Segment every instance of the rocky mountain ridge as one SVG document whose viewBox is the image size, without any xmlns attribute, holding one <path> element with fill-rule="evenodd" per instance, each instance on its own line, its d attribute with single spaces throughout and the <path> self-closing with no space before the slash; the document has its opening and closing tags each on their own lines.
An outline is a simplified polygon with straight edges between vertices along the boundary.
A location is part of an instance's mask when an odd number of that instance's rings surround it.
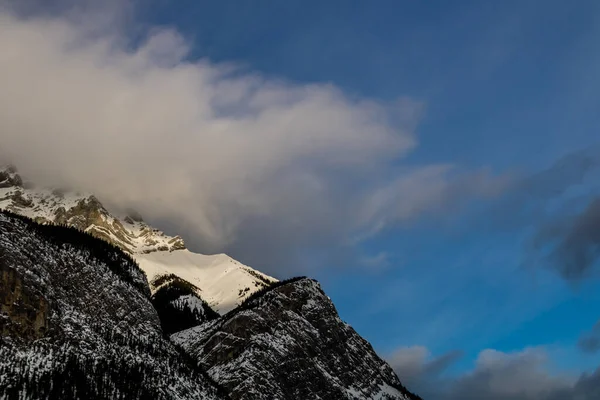
<svg viewBox="0 0 600 400">
<path fill-rule="evenodd" d="M 351 327 L 340 319 L 332 302 L 315 280 L 303 277 L 281 282 L 252 296 L 239 307 L 218 319 L 172 335 L 171 339 L 198 361 L 213 379 L 228 390 L 232 399 L 246 400 L 263 399 L 292 399 L 413 400 L 418 398 L 403 386 L 389 365 L 379 358 L 369 343 L 358 335 Z"/>
</svg>

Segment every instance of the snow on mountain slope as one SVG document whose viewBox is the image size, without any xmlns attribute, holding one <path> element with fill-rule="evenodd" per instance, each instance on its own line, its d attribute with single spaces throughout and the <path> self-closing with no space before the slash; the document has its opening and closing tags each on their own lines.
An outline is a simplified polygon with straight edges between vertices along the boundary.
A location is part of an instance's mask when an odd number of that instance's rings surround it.
<svg viewBox="0 0 600 400">
<path fill-rule="evenodd" d="M 225 254 L 205 255 L 194 253 L 186 249 L 183 239 L 178 236 L 172 237 L 150 226 L 136 212 L 123 216 L 109 212 L 93 194 L 47 188 L 38 188 L 23 182 L 16 169 L 12 167 L 0 168 L 0 208 L 29 217 L 39 222 L 70 225 L 85 231 L 116 245 L 132 255 L 147 275 L 154 293 L 158 288 L 151 284 L 162 275 L 174 274 L 198 287 L 198 295 L 219 313 L 225 313 L 239 304 L 251 294 L 277 280 L 240 263 Z"/>
<path fill-rule="evenodd" d="M 153 277 L 170 274 L 174 274 L 198 287 L 201 291 L 197 294 L 203 299 L 216 311 L 223 314 L 234 308 L 249 295 L 275 281 L 274 279 L 256 271 L 238 262 L 225 254 L 205 255 L 194 253 L 187 250 L 180 250 L 171 252 L 156 252 L 145 254 L 136 254 L 135 258 L 149 277 Z M 153 280 L 150 280 L 152 290 L 156 291 L 160 286 L 153 285 Z"/>
</svg>

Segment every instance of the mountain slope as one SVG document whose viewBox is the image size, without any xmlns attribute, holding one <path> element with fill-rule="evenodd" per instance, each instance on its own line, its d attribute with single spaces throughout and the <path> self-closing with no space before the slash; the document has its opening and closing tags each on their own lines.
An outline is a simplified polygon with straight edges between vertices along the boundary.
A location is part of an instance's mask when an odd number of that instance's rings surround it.
<svg viewBox="0 0 600 400">
<path fill-rule="evenodd" d="M 50 225 L 42 226 L 22 217 L 1 212 L 0 220 L 0 399 L 45 398 L 83 399 L 94 398 L 131 399 L 198 399 L 215 400 L 228 398 L 192 363 L 163 336 L 158 316 L 150 301 L 150 293 L 145 276 L 133 260 L 116 247 L 71 228 Z"/>
<path fill-rule="evenodd" d="M 420 399 L 404 388 L 390 366 L 378 357 L 368 342 L 362 338 L 348 325 L 341 321 L 334 306 L 315 280 L 301 278 L 278 284 L 253 296 L 238 308 L 216 320 L 172 335 L 171 339 L 198 360 L 199 364 L 208 370 L 209 375 L 229 391 L 232 398 L 241 400 L 278 399 L 342 399 L 361 400 L 374 399 L 413 400 Z"/>
<path fill-rule="evenodd" d="M 254 292 L 269 285 L 277 280 L 238 262 L 224 254 L 210 255 L 197 254 L 186 249 L 183 239 L 178 236 L 172 237 L 150 226 L 135 212 L 119 217 L 108 211 L 94 195 L 64 190 L 38 188 L 25 182 L 14 167 L 6 167 L 0 170 L 0 208 L 29 217 L 41 223 L 51 223 L 72 226 L 112 243 L 132 255 L 147 275 L 153 292 L 159 289 L 152 284 L 155 278 L 163 275 L 174 274 L 194 285 L 198 290 L 196 294 L 206 301 L 213 309 L 222 314 L 234 308 Z"/>
<path fill-rule="evenodd" d="M 203 299 L 216 311 L 223 314 L 234 308 L 250 295 L 255 292 L 272 284 L 275 280 L 238 262 L 225 254 L 209 255 L 199 254 L 184 250 L 169 252 L 155 252 L 147 254 L 135 254 L 134 256 L 149 277 L 153 277 L 150 282 L 153 291 L 158 290 L 160 286 L 155 285 L 155 278 L 169 274 L 174 274 L 199 288 L 198 295 Z"/>
</svg>

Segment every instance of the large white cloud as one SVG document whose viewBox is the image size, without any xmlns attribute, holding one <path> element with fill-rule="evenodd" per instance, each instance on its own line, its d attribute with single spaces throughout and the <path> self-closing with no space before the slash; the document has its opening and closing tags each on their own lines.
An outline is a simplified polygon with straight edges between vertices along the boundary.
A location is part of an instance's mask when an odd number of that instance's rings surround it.
<svg viewBox="0 0 600 400">
<path fill-rule="evenodd" d="M 449 187 L 449 165 L 429 165 L 392 172 L 392 166 L 417 144 L 412 131 L 421 111 L 419 103 L 406 98 L 389 104 L 348 96 L 333 85 L 290 83 L 205 60 L 188 60 L 190 44 L 172 29 L 153 30 L 141 41 L 132 42 L 119 30 L 93 29 L 74 18 L 55 16 L 17 16 L 6 9 L 0 15 L 0 157 L 14 161 L 26 175 L 44 182 L 59 182 L 95 192 L 101 199 L 119 206 L 134 206 L 151 219 L 164 221 L 190 235 L 192 244 L 204 251 L 234 250 L 254 262 L 269 263 L 251 255 L 264 254 L 274 247 L 290 253 L 313 244 L 332 244 L 377 231 L 391 222 L 410 218 L 440 206 Z M 488 193 L 491 188 L 476 184 L 472 191 Z"/>
</svg>

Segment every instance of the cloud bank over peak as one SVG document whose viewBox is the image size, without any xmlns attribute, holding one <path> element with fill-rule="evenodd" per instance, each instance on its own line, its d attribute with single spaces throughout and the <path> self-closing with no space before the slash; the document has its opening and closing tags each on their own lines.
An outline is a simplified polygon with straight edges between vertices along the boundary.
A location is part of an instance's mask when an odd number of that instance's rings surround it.
<svg viewBox="0 0 600 400">
<path fill-rule="evenodd" d="M 416 146 L 414 129 L 422 112 L 422 104 L 405 97 L 389 104 L 350 96 L 328 84 L 299 84 L 273 79 L 230 65 L 214 64 L 207 60 L 193 60 L 188 57 L 192 45 L 171 29 L 150 29 L 143 39 L 133 42 L 118 31 L 91 30 L 60 16 L 21 16 L 0 7 L 0 84 L 0 106 L 1 158 L 14 163 L 34 181 L 71 186 L 95 192 L 101 199 L 116 206 L 136 208 L 151 221 L 169 221 L 168 228 L 183 230 L 193 248 L 207 252 L 224 250 L 271 271 L 277 257 L 322 244 L 332 247 L 350 237 L 378 229 L 441 207 L 450 186 L 450 165 L 427 165 L 401 169 L 390 176 L 389 170 Z M 468 190 L 476 195 L 490 192 L 477 183 Z M 261 258 L 268 251 L 273 259 Z"/>
</svg>

